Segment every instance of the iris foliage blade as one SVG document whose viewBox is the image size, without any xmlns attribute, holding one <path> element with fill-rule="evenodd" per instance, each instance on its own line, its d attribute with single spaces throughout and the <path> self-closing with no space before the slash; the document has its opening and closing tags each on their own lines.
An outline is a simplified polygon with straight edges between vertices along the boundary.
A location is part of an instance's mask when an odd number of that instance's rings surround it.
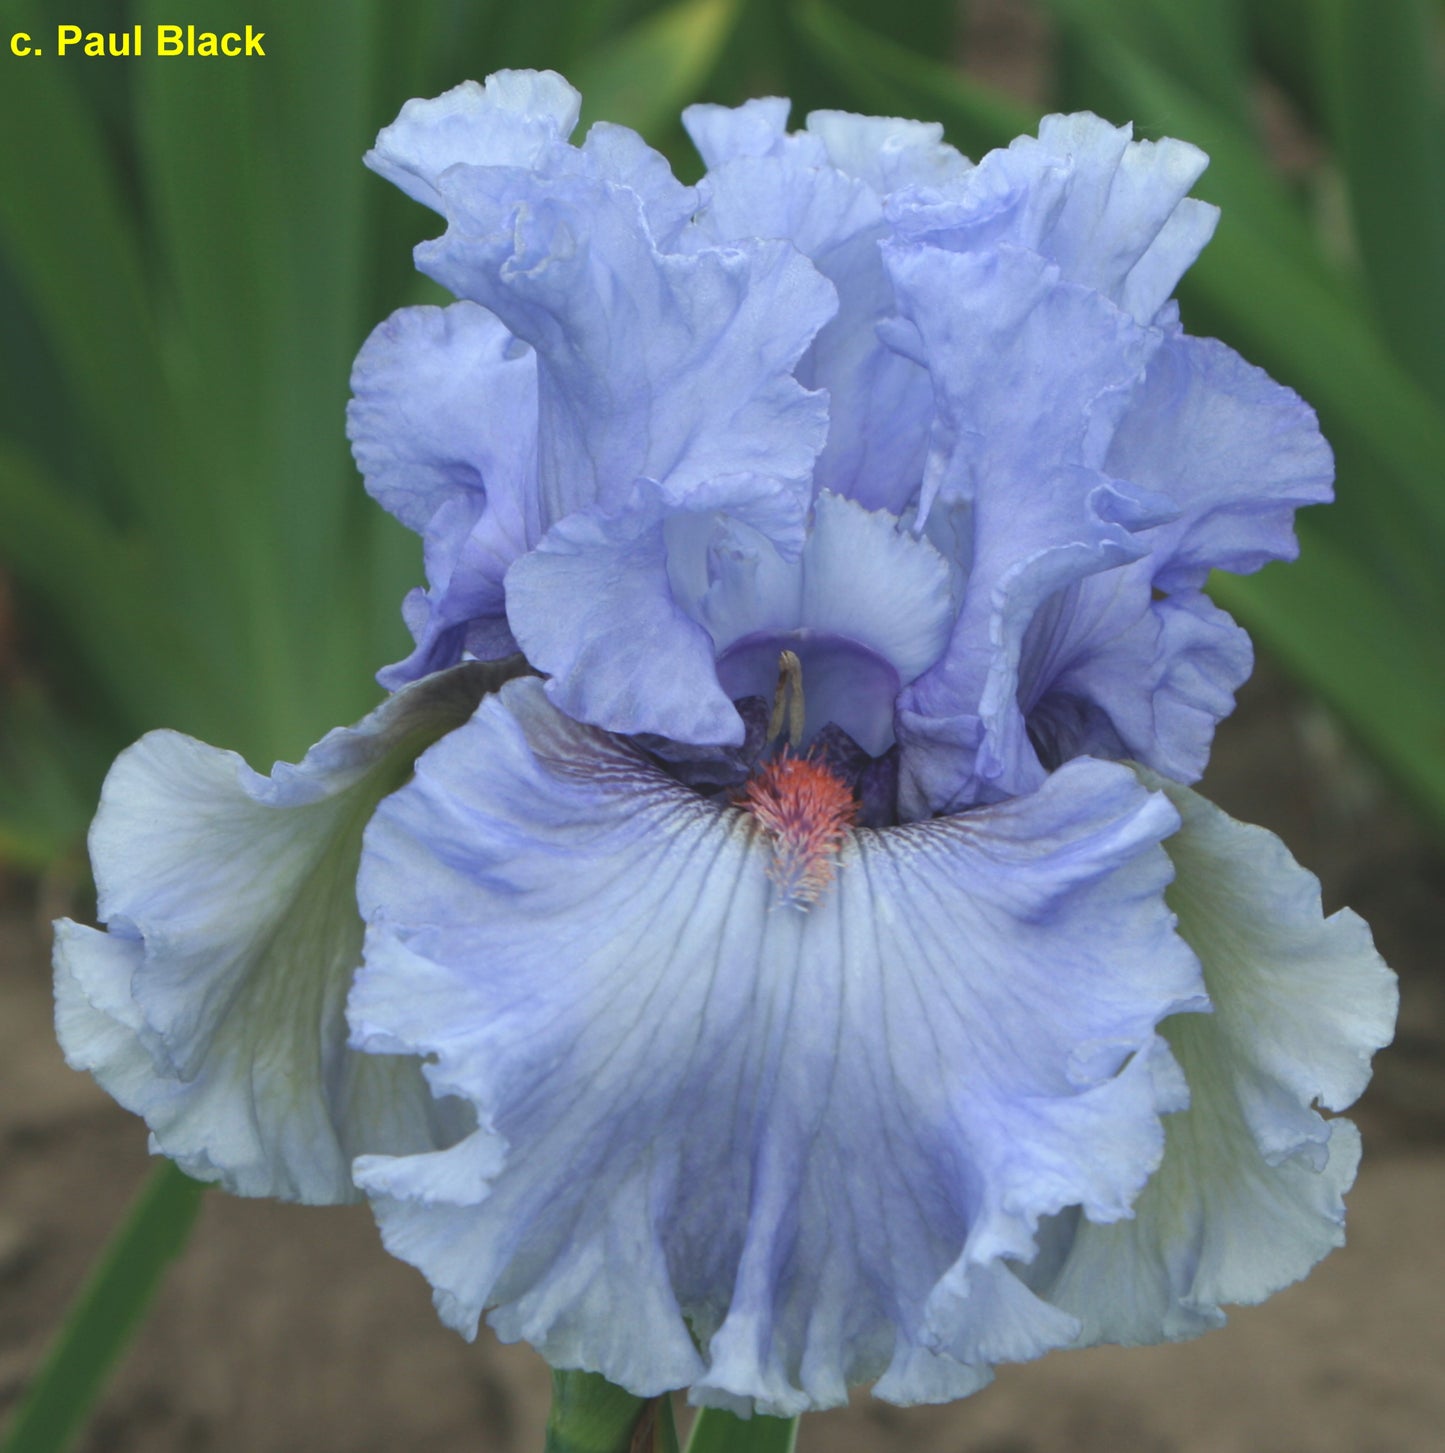
<svg viewBox="0 0 1445 1453">
<path fill-rule="evenodd" d="M 693 1426 L 686 1448 L 686 1453 L 793 1453 L 797 1440 L 798 1420 L 769 1417 L 758 1415 L 746 1422 L 721 1409 L 706 1408 L 701 1410 Z"/>
<path fill-rule="evenodd" d="M 171 1260 L 181 1250 L 199 1208 L 204 1187 L 166 1163 L 152 1173 L 127 1218 L 82 1291 L 48 1359 L 23 1402 L 2 1446 L 3 1453 L 58 1453 L 72 1442 L 110 1369 L 129 1340 Z"/>
</svg>

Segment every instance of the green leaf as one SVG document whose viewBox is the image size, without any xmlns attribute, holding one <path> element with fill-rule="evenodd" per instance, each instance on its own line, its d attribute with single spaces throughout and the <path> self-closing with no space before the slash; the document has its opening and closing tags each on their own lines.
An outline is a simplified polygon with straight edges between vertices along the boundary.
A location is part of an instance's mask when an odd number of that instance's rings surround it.
<svg viewBox="0 0 1445 1453">
<path fill-rule="evenodd" d="M 153 1173 L 81 1293 L 39 1373 L 22 1402 L 0 1453 L 62 1453 L 82 1428 L 112 1366 L 138 1324 L 169 1262 L 182 1250 L 199 1208 L 204 1188 L 167 1162 Z"/>
<path fill-rule="evenodd" d="M 1301 558 L 1287 566 L 1273 565 L 1251 577 L 1216 575 L 1209 591 L 1220 603 L 1246 620 L 1261 643 L 1282 659 L 1295 675 L 1335 709 L 1351 732 L 1377 759 L 1436 830 L 1445 834 L 1445 654 L 1438 637 L 1438 617 L 1422 621 L 1397 605 L 1350 553 L 1318 530 L 1307 529 L 1308 515 L 1301 528 Z"/>
<path fill-rule="evenodd" d="M 63 715 L 36 683 L 21 679 L 0 684 L 0 863 L 40 873 L 68 853 L 79 853 L 109 759 L 107 747 L 88 722 Z"/>
<path fill-rule="evenodd" d="M 1047 0 L 1050 7 L 1070 28 L 1090 37 L 1108 37 L 1124 45 L 1164 71 L 1232 124 L 1243 127 L 1249 120 L 1248 86 L 1250 79 L 1245 43 L 1244 19 L 1238 0 Z"/>
<path fill-rule="evenodd" d="M 798 1420 L 755 1415 L 746 1421 L 718 1408 L 705 1408 L 700 1411 L 689 1437 L 686 1453 L 793 1453 L 798 1433 Z"/>
<path fill-rule="evenodd" d="M 42 324 L 85 417 L 99 430 L 106 450 L 124 475 L 139 488 L 165 474 L 169 453 L 167 431 L 153 427 L 167 412 L 167 390 L 158 363 L 157 338 L 134 219 L 93 114 L 72 80 L 73 69 L 52 60 L 18 62 L 7 55 L 5 82 L 0 87 L 0 129 L 25 143 L 0 146 L 0 246 Z M 6 13 L 14 28 L 41 34 L 46 28 L 27 5 L 9 5 Z"/>
<path fill-rule="evenodd" d="M 789 14 L 799 36 L 816 60 L 848 85 L 858 105 L 876 112 L 941 121 L 951 142 L 975 157 L 1031 129 L 1037 119 L 1017 104 L 969 80 L 945 65 L 930 61 L 840 13 L 822 0 L 798 0 Z"/>
<path fill-rule="evenodd" d="M 1436 399 L 1445 402 L 1445 183 L 1445 114 L 1439 77 L 1440 52 L 1445 36 L 1440 16 L 1420 0 L 1317 0 L 1317 44 L 1328 128 L 1346 179 L 1354 230 L 1368 282 L 1384 332 L 1402 360 Z"/>
<path fill-rule="evenodd" d="M 680 0 L 636 23 L 595 56 L 580 60 L 571 79 L 583 95 L 582 128 L 603 119 L 627 125 L 650 136 L 675 121 L 678 111 L 696 97 L 726 45 L 742 8 L 740 0 Z"/>
<path fill-rule="evenodd" d="M 545 1453 L 631 1453 L 635 1433 L 649 1406 L 648 1400 L 633 1395 L 597 1374 L 572 1370 L 554 1370 L 552 1376 L 553 1397 L 546 1430 Z"/>
<path fill-rule="evenodd" d="M 173 722 L 196 730 L 196 715 L 183 710 L 189 695 L 212 689 L 217 707 L 225 708 L 227 694 L 213 672 L 212 658 L 185 631 L 185 621 L 166 605 L 165 574 L 145 547 L 108 526 L 91 504 L 65 490 L 32 458 L 0 440 L 0 558 L 46 611 L 38 624 L 55 623 L 72 649 L 86 655 L 83 690 L 94 718 L 106 716 L 102 703 L 110 702 L 117 727 L 156 724 L 168 712 L 182 712 Z"/>
</svg>

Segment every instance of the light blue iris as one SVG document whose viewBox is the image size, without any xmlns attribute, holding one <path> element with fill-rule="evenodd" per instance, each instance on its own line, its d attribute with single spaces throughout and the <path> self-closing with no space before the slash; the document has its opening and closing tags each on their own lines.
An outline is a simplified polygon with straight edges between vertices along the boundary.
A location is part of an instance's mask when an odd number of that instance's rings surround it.
<svg viewBox="0 0 1445 1453">
<path fill-rule="evenodd" d="M 1074 1344 L 1183 1337 L 1299 1276 L 1336 1242 L 1359 1145 L 1349 1123 L 1319 1117 L 1354 1100 L 1394 1020 L 1394 985 L 1355 916 L 1322 917 L 1316 885 L 1268 835 L 1232 822 L 1188 790 L 1251 662 L 1247 638 L 1201 591 L 1210 569 L 1245 571 L 1294 554 L 1293 510 L 1328 498 L 1332 460 L 1307 406 L 1221 345 L 1185 335 L 1169 295 L 1215 223 L 1187 194 L 1205 159 L 1182 142 L 1141 143 L 1092 116 L 1060 117 L 974 167 L 921 123 L 820 113 L 791 135 L 779 100 L 686 113 L 708 173 L 689 189 L 631 132 L 599 125 L 574 147 L 577 95 L 552 74 L 507 73 L 404 108 L 367 160 L 447 221 L 416 260 L 459 299 L 383 322 L 357 358 L 349 431 L 369 490 L 424 539 L 427 584 L 405 602 L 416 650 L 381 676 L 395 696 L 268 780 L 186 738 L 148 736 L 113 769 L 91 844 L 108 932 L 62 924 L 57 949 L 58 1025 L 68 1055 L 149 1120 L 158 1149 L 237 1191 L 318 1200 L 371 1197 L 388 1247 L 426 1272 L 443 1318 L 469 1336 L 480 1323 L 644 1395 L 686 1385 L 696 1402 L 785 1414 L 838 1403 L 860 1381 L 901 1403 L 956 1398 L 983 1385 L 995 1364 Z M 783 827 L 741 804 L 787 749 L 853 805 L 825 834 L 817 802 L 798 796 Z M 826 861 L 825 888 L 801 901 L 778 878 L 779 832 Z"/>
</svg>

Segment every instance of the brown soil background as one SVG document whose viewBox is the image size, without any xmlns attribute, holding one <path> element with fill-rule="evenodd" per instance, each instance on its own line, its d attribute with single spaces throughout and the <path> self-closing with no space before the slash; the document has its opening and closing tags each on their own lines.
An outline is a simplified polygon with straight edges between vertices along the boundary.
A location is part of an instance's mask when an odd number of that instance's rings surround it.
<svg viewBox="0 0 1445 1453">
<path fill-rule="evenodd" d="M 1239 712 L 1222 730 L 1207 788 L 1228 810 L 1280 832 L 1301 860 L 1322 876 L 1327 908 L 1348 902 L 1367 916 L 1403 984 L 1401 1028 L 1356 1116 L 1365 1131 L 1366 1161 L 1350 1203 L 1349 1244 L 1303 1282 L 1197 1342 L 1147 1349 L 1064 1353 L 1008 1369 L 978 1397 L 944 1408 L 898 1410 L 860 1395 L 850 1409 L 805 1418 L 800 1446 L 807 1453 L 1435 1453 L 1445 1445 L 1445 1334 L 1440 1304 L 1445 1266 L 1445 984 L 1437 949 L 1445 935 L 1445 861 L 1373 773 L 1345 747 L 1328 717 L 1266 669 L 1244 691 Z M 487 1332 L 470 1347 L 435 1322 L 423 1279 L 382 1252 L 365 1209 L 307 1209 L 209 1194 L 195 1232 L 80 1445 L 88 1453 L 382 1453 L 537 1453 L 548 1397 L 548 1371 L 528 1348 L 500 1346 Z M 85 1271 L 149 1170 L 144 1128 L 62 1061 L 52 1039 L 45 917 L 65 905 L 63 892 L 8 885 L 0 911 L 0 1418 L 14 1406 Z"/>
</svg>

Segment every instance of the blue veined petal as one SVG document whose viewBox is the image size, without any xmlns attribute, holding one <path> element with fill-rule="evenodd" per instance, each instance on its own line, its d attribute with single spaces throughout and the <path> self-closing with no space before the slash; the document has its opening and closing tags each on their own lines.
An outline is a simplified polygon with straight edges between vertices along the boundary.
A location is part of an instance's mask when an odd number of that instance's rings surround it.
<svg viewBox="0 0 1445 1453">
<path fill-rule="evenodd" d="M 491 660 L 517 650 L 506 621 L 503 579 L 511 563 L 542 535 L 537 492 L 537 389 L 535 356 L 482 307 L 463 301 L 447 308 L 421 307 L 398 311 L 372 333 L 353 366 L 348 432 L 369 493 L 403 523 L 423 536 L 429 590 L 414 593 L 405 610 L 418 645 L 409 659 L 380 673 L 383 684 L 393 688 L 460 660 L 463 651 Z"/>
<path fill-rule="evenodd" d="M 748 813 L 689 793 L 625 743 L 554 712 L 535 680 L 513 683 L 419 761 L 412 783 L 384 803 L 368 831 L 358 894 L 371 928 L 349 1009 L 357 1044 L 424 1054 L 432 1089 L 476 1106 L 475 1134 L 434 1154 L 364 1157 L 357 1166 L 391 1249 L 429 1275 L 444 1319 L 470 1336 L 483 1312 L 504 1339 L 527 1338 L 555 1365 L 588 1367 L 641 1394 L 692 1384 L 694 1401 L 781 1413 L 842 1402 L 848 1384 L 879 1377 L 881 1393 L 903 1402 L 959 1396 L 981 1385 L 993 1360 L 1033 1356 L 1076 1335 L 1078 1322 L 1032 1295 L 1014 1271 L 1032 1256 L 1037 1221 L 1072 1204 L 1103 1223 L 1125 1216 L 1163 1147 L 1159 1113 L 1181 1104 L 1178 1074 L 1153 1029 L 1163 1015 L 1203 1006 L 1197 968 L 1162 901 L 1172 810 L 1118 765 L 1073 762 L 1029 798 L 948 819 L 847 837 L 831 889 L 805 913 L 783 905 L 769 875 L 771 847 Z"/>
<path fill-rule="evenodd" d="M 356 1200 L 349 1162 L 361 1150 L 432 1148 L 453 1141 L 470 1120 L 459 1108 L 434 1102 L 413 1059 L 362 1056 L 347 1047 L 343 1003 L 363 942 L 354 889 L 363 826 L 379 798 L 403 782 L 419 750 L 467 717 L 498 669 L 470 665 L 397 693 L 356 727 L 331 732 L 299 765 L 278 764 L 269 779 L 251 771 L 239 757 L 172 732 L 152 732 L 119 757 L 107 779 L 90 839 L 103 932 L 63 920 L 56 927 L 57 1034 L 68 1059 L 149 1123 L 153 1145 L 192 1175 L 245 1195 L 271 1195 L 314 1203 Z"/>
<path fill-rule="evenodd" d="M 1188 789 L 1141 772 L 1147 784 L 1163 788 L 1182 815 L 1182 829 L 1165 844 L 1177 872 L 1167 896 L 1179 916 L 1179 931 L 1200 956 L 1215 1014 L 1171 1020 L 1163 1026 L 1191 1087 L 1191 1108 L 1167 1121 L 1165 1158 L 1127 1223 L 1052 1227 L 1057 1270 L 1036 1284 L 1042 1295 L 1081 1318 L 1081 1342 L 1145 1343 L 1193 1336 L 1223 1321 L 1222 1303 L 1255 1303 L 1302 1276 L 1343 1239 L 1343 1196 L 1353 1181 L 1359 1157 L 1359 1134 L 1348 1120 L 1322 1118 L 1313 1107 L 1341 1111 L 1354 1101 L 1368 1082 L 1371 1055 L 1391 1040 L 1398 999 L 1395 979 L 1374 949 L 1367 925 L 1348 909 L 1323 917 L 1318 884 L 1271 833 L 1237 822 Z"/>
</svg>

